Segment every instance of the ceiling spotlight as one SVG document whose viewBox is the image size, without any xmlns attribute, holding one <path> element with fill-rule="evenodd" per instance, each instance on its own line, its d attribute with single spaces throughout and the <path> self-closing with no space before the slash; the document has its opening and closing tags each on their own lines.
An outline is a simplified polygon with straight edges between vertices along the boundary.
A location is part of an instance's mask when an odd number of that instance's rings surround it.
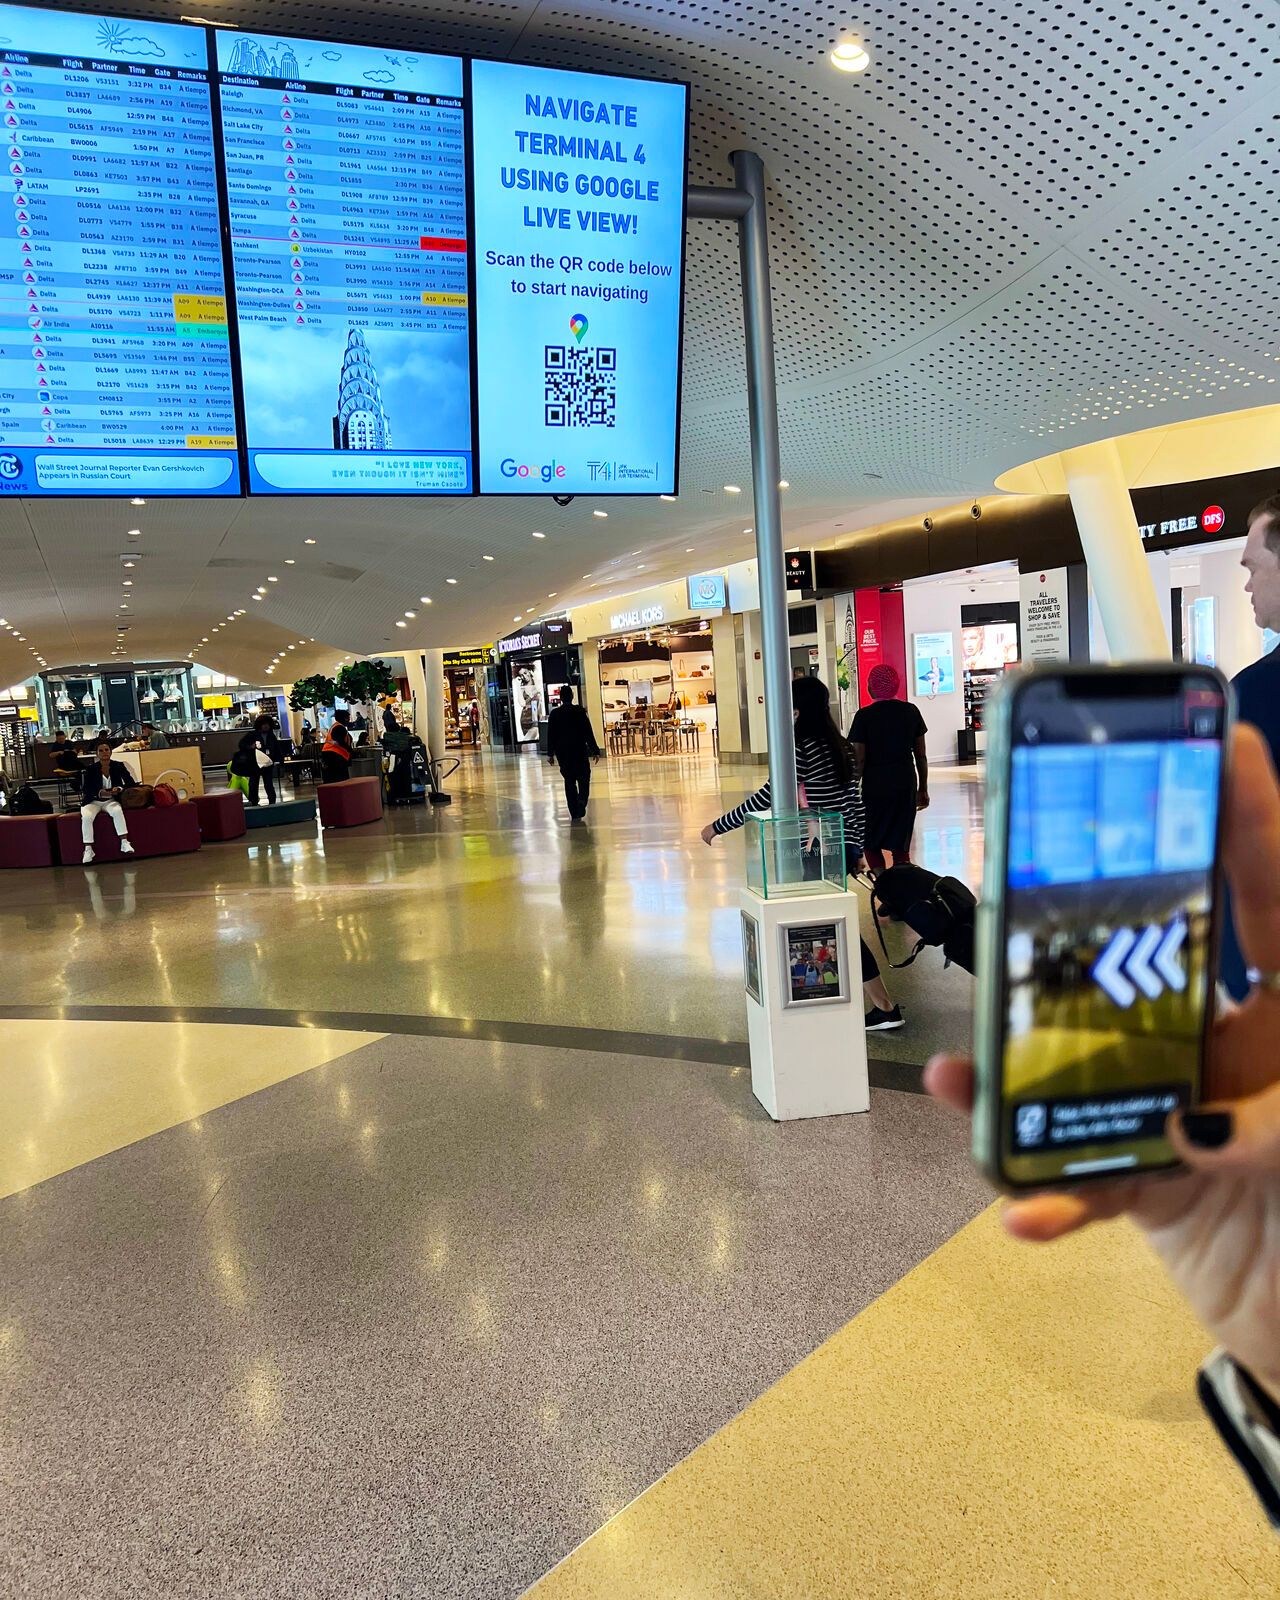
<svg viewBox="0 0 1280 1600">
<path fill-rule="evenodd" d="M 559 592 L 553 591 L 548 593 L 548 598 L 555 598 Z"/>
<path fill-rule="evenodd" d="M 448 585 L 456 585 L 458 581 L 457 578 L 449 577 L 445 580 Z"/>
<path fill-rule="evenodd" d="M 122 582 L 122 586 L 127 588 L 133 586 L 133 580 L 128 579 L 124 579 Z"/>
<path fill-rule="evenodd" d="M 395 625 L 399 628 L 407 628 L 407 623 L 402 620 L 397 620 Z"/>
<path fill-rule="evenodd" d="M 846 73 L 857 73 L 865 70 L 869 64 L 869 54 L 863 46 L 855 41 L 844 40 L 832 50 L 829 57 L 831 64 L 839 70 Z"/>
<path fill-rule="evenodd" d="M 605 511 L 598 509 L 593 511 L 593 517 L 600 519 L 607 519 L 609 514 Z"/>
<path fill-rule="evenodd" d="M 296 564 L 295 558 L 285 558 L 285 565 L 291 565 Z"/>
<path fill-rule="evenodd" d="M 126 570 L 136 569 L 136 562 L 132 560 L 127 560 L 122 564 Z"/>
<path fill-rule="evenodd" d="M 495 559 L 494 555 L 486 554 L 482 556 L 482 560 L 489 562 L 493 562 Z"/>
<path fill-rule="evenodd" d="M 255 594 L 250 598 L 254 601 L 260 601 L 264 598 L 263 594 Z"/>
<path fill-rule="evenodd" d="M 695 547 L 686 547 L 685 553 L 695 553 Z"/>
<path fill-rule="evenodd" d="M 309 537 L 304 540 L 304 544 L 309 545 L 315 545 L 317 541 L 313 537 Z"/>
<path fill-rule="evenodd" d="M 292 651 L 296 649 L 295 645 L 290 644 L 287 648 L 288 650 Z"/>
<path fill-rule="evenodd" d="M 522 619 L 521 614 L 516 614 L 513 618 L 513 621 L 519 623 Z"/>
<path fill-rule="evenodd" d="M 134 497 L 130 502 L 132 505 L 138 507 L 145 506 L 147 502 L 144 498 L 138 497 Z"/>
<path fill-rule="evenodd" d="M 405 618 L 410 619 L 414 619 L 416 616 L 416 612 L 409 610 L 404 613 Z M 294 648 L 292 645 L 288 648 Z"/>
<path fill-rule="evenodd" d="M 546 536 L 544 532 L 540 531 L 533 531 L 531 535 L 534 539 L 544 539 Z"/>
<path fill-rule="evenodd" d="M 134 538 L 141 537 L 141 530 L 136 528 L 127 530 L 127 537 Z"/>
<path fill-rule="evenodd" d="M 787 490 L 790 486 L 789 481 L 785 479 L 780 479 L 777 487 L 781 490 Z"/>
<path fill-rule="evenodd" d="M 660 500 L 671 503 L 676 501 L 677 497 L 673 495 L 663 494 L 659 496 Z"/>
<path fill-rule="evenodd" d="M 267 592 L 265 586 L 259 586 L 256 591 L 256 595 L 259 597 L 264 596 Z"/>
<path fill-rule="evenodd" d="M 425 595 L 420 598 L 420 603 L 424 605 L 429 605 L 433 603 L 432 598 Z"/>
<path fill-rule="evenodd" d="M 724 493 L 735 495 L 741 493 L 741 487 L 733 484 L 727 484 L 723 486 Z"/>
<path fill-rule="evenodd" d="M 267 580 L 269 584 L 270 583 L 275 583 L 279 581 L 277 576 L 269 576 Z"/>
</svg>

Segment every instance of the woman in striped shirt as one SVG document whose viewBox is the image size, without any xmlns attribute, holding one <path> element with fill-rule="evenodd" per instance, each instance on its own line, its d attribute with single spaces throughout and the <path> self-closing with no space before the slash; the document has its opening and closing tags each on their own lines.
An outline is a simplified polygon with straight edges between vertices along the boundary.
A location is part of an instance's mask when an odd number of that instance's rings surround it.
<svg viewBox="0 0 1280 1600">
<path fill-rule="evenodd" d="M 849 747 L 830 716 L 828 688 L 817 678 L 806 676 L 793 680 L 792 692 L 795 721 L 796 767 L 802 808 L 813 811 L 838 812 L 844 817 L 845 873 L 855 873 L 863 866 L 864 810 Z M 860 940 L 864 996 L 867 1002 L 866 1023 L 868 1031 L 889 1031 L 903 1026 L 904 1018 L 884 987 L 874 956 L 864 940 Z M 710 845 L 716 837 L 742 827 L 748 813 L 770 811 L 770 787 L 767 781 L 763 787 L 702 830 L 703 841 Z"/>
</svg>

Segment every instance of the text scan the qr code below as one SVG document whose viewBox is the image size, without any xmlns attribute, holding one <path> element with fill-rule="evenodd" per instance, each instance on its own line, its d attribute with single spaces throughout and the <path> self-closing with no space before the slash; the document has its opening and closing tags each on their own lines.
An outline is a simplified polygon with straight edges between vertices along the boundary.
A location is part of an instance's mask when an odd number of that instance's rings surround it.
<svg viewBox="0 0 1280 1600">
<path fill-rule="evenodd" d="M 546 345 L 544 355 L 545 377 L 545 426 L 552 427 L 616 426 L 616 349 L 609 347 L 580 348 Z"/>
</svg>

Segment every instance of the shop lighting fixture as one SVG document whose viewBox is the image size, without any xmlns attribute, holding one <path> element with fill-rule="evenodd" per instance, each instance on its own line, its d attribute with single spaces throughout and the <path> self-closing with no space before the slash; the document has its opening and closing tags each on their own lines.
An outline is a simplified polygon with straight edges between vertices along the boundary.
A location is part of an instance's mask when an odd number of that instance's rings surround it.
<svg viewBox="0 0 1280 1600">
<path fill-rule="evenodd" d="M 851 40 L 844 40 L 830 52 L 829 60 L 836 69 L 846 73 L 857 73 L 865 70 L 869 64 L 869 54 L 861 44 Z"/>
</svg>

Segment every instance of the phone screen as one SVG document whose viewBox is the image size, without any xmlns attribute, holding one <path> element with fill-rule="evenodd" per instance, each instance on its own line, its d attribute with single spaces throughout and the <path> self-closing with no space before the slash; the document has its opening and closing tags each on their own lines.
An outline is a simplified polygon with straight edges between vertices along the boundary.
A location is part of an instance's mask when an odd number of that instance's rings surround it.
<svg viewBox="0 0 1280 1600">
<path fill-rule="evenodd" d="M 1029 1186 L 1172 1165 L 1176 1160 L 1163 1131 L 1169 1113 L 1198 1099 L 1205 1025 L 1214 982 L 1214 893 L 1226 710 L 1225 688 L 1215 676 L 1195 671 L 1068 673 L 1028 679 L 1011 706 L 1009 812 L 1004 925 L 1004 1037 L 999 1141 L 1001 1174 L 1012 1184 Z"/>
</svg>

